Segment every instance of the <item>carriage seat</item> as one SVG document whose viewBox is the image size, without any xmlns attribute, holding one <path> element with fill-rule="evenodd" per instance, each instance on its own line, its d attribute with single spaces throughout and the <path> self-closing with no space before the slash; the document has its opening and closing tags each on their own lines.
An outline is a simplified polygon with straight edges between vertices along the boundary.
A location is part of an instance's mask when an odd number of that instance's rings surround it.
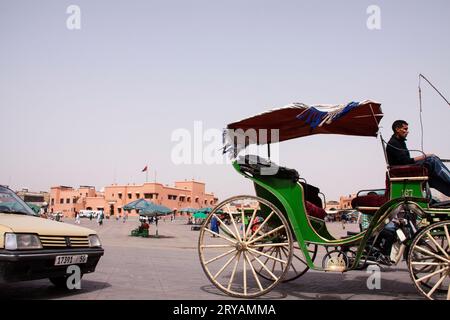
<svg viewBox="0 0 450 320">
<path fill-rule="evenodd" d="M 305 208 L 308 216 L 312 216 L 323 220 L 326 216 L 327 215 L 326 212 L 323 208 L 319 207 L 312 203 L 308 201 L 305 201 Z"/>
<path fill-rule="evenodd" d="M 388 167 L 388 170 L 386 176 L 386 187 L 385 191 L 383 195 L 377 194 L 370 194 L 358 196 L 352 200 L 352 208 L 356 209 L 365 214 L 374 214 L 376 210 L 389 200 L 390 178 L 397 178 L 420 177 L 428 177 L 428 171 L 425 166 L 421 165 L 411 164 L 413 165 L 404 165 L 392 166 Z"/>
<path fill-rule="evenodd" d="M 380 207 L 389 200 L 386 191 L 384 195 L 376 194 L 370 194 L 366 195 L 358 196 L 353 199 L 351 203 L 353 209 L 357 209 L 358 210 L 362 213 L 371 215 L 375 213 L 378 208 Z"/>
<path fill-rule="evenodd" d="M 390 178 L 414 177 L 421 177 L 428 176 L 428 171 L 426 167 L 422 165 L 413 164 L 411 165 L 406 165 L 390 166 L 388 169 L 388 173 Z"/>
<path fill-rule="evenodd" d="M 273 162 L 271 162 L 265 159 L 255 155 L 247 155 L 244 157 L 239 157 L 238 164 L 240 165 L 241 171 L 249 173 L 255 176 L 263 176 L 262 168 L 267 170 L 270 166 L 276 174 L 270 176 L 272 176 L 281 179 L 286 179 L 290 180 L 295 184 L 300 178 L 299 174 L 297 170 L 279 166 Z"/>
</svg>

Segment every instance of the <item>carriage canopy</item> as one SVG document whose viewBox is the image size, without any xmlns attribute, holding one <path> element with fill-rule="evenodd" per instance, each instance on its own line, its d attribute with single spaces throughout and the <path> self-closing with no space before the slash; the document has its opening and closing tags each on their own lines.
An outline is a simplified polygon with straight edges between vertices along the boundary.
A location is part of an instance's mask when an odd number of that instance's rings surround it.
<svg viewBox="0 0 450 320">
<path fill-rule="evenodd" d="M 379 128 L 379 124 L 383 116 L 381 108 L 381 104 L 370 100 L 360 102 L 353 102 L 341 105 L 320 105 L 310 106 L 300 103 L 294 103 L 281 108 L 275 109 L 232 123 L 228 124 L 224 134 L 226 145 L 230 146 L 234 144 L 244 135 L 246 140 L 245 144 L 260 144 L 273 143 L 316 134 L 335 134 L 365 136 L 377 136 Z M 278 137 L 274 138 L 270 131 L 278 130 Z M 254 134 L 249 134 L 249 130 L 254 132 Z"/>
</svg>

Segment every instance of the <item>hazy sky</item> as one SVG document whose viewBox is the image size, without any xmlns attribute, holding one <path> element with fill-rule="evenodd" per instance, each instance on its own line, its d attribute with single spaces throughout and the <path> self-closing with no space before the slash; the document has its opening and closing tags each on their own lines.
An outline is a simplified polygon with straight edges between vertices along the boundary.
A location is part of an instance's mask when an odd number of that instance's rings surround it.
<svg viewBox="0 0 450 320">
<path fill-rule="evenodd" d="M 194 121 L 202 121 L 204 129 L 222 129 L 227 123 L 293 102 L 337 104 L 369 99 L 381 102 L 385 114 L 382 132 L 386 139 L 391 135 L 391 122 L 401 117 L 410 123 L 409 148 L 420 148 L 420 131 L 418 97 L 418 74 L 423 73 L 449 98 L 450 94 L 449 1 L 266 1 L 262 0 L 94 1 L 0 1 L 0 109 L 1 127 L 0 184 L 6 184 L 15 189 L 47 190 L 54 185 L 93 185 L 100 188 L 111 183 L 141 183 L 145 181 L 144 166 L 149 164 L 151 180 L 157 170 L 157 181 L 172 185 L 173 181 L 195 178 L 207 183 L 207 191 L 216 193 L 221 198 L 244 193 L 253 194 L 252 185 L 227 165 L 175 165 L 170 158 L 175 144 L 170 136 L 178 128 L 194 131 Z M 380 141 L 374 138 L 321 135 L 285 142 L 280 145 L 280 164 L 296 168 L 302 176 L 325 192 L 327 200 L 362 189 L 384 187 L 385 163 Z M 424 149 L 450 159 L 450 107 L 423 82 Z M 73 4 L 81 8 L 81 30 L 69 30 L 66 25 L 68 6 Z M 366 26 L 368 5 L 377 5 L 381 10 L 381 30 L 369 30 Z"/>
</svg>

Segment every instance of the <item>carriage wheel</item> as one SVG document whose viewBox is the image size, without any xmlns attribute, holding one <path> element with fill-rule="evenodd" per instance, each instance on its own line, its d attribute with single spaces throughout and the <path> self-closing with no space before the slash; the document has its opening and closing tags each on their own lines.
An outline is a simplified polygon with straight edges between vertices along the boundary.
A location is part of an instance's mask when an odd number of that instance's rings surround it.
<svg viewBox="0 0 450 320">
<path fill-rule="evenodd" d="M 283 279 L 291 264 L 293 252 L 293 240 L 288 221 L 274 205 L 264 199 L 253 196 L 237 196 L 226 200 L 215 207 L 206 219 L 201 228 L 198 247 L 200 260 L 203 269 L 211 282 L 222 291 L 231 296 L 242 298 L 253 298 L 264 294 L 268 292 Z M 285 255 L 281 255 L 275 248 L 284 248 Z M 214 228 L 215 223 L 214 219 L 219 222 L 219 230 Z M 261 277 L 261 268 L 268 277 Z M 248 224 L 241 223 L 248 220 Z"/>
<path fill-rule="evenodd" d="M 302 250 L 296 241 L 293 245 L 293 254 L 291 263 L 289 268 L 287 272 L 282 281 L 284 283 L 292 281 L 298 278 L 306 273 L 309 269 Z M 262 248 L 261 251 L 266 252 L 273 253 L 277 256 L 285 258 L 289 253 L 287 249 L 282 247 L 269 248 L 271 249 Z M 317 254 L 318 246 L 314 244 L 308 244 L 307 249 L 312 261 L 314 261 Z M 264 278 L 266 279 L 270 278 L 270 276 L 261 266 L 256 272 Z"/>
<path fill-rule="evenodd" d="M 450 240 L 450 221 L 445 221 L 432 224 L 418 233 L 411 245 L 408 257 L 408 265 L 411 277 L 417 289 L 426 297 L 433 300 L 440 300 L 445 299 L 450 300 L 450 250 L 449 246 Z"/>
</svg>

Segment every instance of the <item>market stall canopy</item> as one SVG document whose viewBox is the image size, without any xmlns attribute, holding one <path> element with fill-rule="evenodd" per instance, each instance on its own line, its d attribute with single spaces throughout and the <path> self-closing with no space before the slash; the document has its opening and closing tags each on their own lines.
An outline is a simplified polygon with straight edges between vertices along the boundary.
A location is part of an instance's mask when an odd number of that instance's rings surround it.
<svg viewBox="0 0 450 320">
<path fill-rule="evenodd" d="M 207 217 L 207 213 L 203 212 L 197 212 L 193 214 L 193 217 L 196 219 L 206 219 Z"/>
<path fill-rule="evenodd" d="M 144 199 L 140 199 L 133 201 L 123 206 L 123 210 L 140 210 L 149 206 L 150 202 Z"/>
<path fill-rule="evenodd" d="M 244 144 L 261 144 L 274 143 L 316 134 L 335 134 L 365 136 L 377 136 L 379 128 L 379 124 L 383 116 L 381 108 L 381 104 L 370 100 L 360 102 L 352 102 L 345 105 L 320 105 L 310 106 L 300 103 L 294 103 L 282 108 L 274 109 L 249 118 L 245 119 L 229 124 L 224 135 L 226 140 L 225 150 L 237 142 L 241 138 L 246 139 Z M 279 135 L 278 139 L 271 137 L 271 130 L 278 129 Z M 254 129 L 256 134 L 249 134 L 249 129 Z"/>
<path fill-rule="evenodd" d="M 197 211 L 197 209 L 193 208 L 183 208 L 177 211 L 182 212 L 193 213 Z"/>
<path fill-rule="evenodd" d="M 173 210 L 161 205 L 157 205 L 151 202 L 144 199 L 138 199 L 123 206 L 124 211 L 125 210 L 138 210 L 140 215 L 147 216 L 165 215 L 171 213 Z"/>
<path fill-rule="evenodd" d="M 142 209 L 139 209 L 139 214 L 143 216 L 157 216 L 170 214 L 174 211 L 169 208 L 161 205 L 152 204 L 154 203 L 149 202 L 149 205 L 146 207 Z"/>
<path fill-rule="evenodd" d="M 204 207 L 206 208 L 201 208 L 196 210 L 196 214 L 197 212 L 210 213 L 212 210 L 212 208 L 208 207 Z"/>
</svg>

